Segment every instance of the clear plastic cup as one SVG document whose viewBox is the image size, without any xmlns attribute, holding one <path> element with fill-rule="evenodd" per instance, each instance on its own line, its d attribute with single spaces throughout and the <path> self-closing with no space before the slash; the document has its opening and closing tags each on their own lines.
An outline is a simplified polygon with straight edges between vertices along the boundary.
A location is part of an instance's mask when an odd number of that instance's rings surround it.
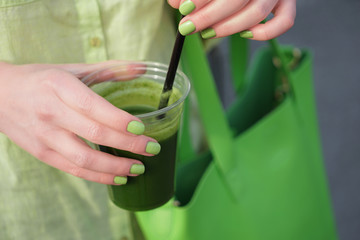
<svg viewBox="0 0 360 240">
<path fill-rule="evenodd" d="M 108 185 L 108 190 L 109 196 L 113 203 L 122 208 L 133 211 L 140 211 L 152 209 L 161 206 L 171 199 L 174 193 L 174 180 L 178 132 L 183 108 L 183 103 L 188 95 L 190 88 L 190 82 L 184 73 L 177 71 L 174 84 L 173 90 L 171 94 L 168 106 L 162 109 L 157 110 L 168 67 L 167 65 L 153 62 L 136 62 L 134 63 L 124 63 L 109 67 L 92 73 L 82 79 L 83 82 L 89 86 L 96 92 L 117 107 L 126 111 L 138 117 L 145 124 L 145 130 L 144 134 L 157 140 L 161 146 L 161 150 L 158 155 L 150 157 L 140 155 L 104 146 L 100 146 L 101 150 L 117 156 L 126 157 L 140 160 L 145 166 L 145 173 L 135 177 L 128 177 L 127 184 L 120 186 Z"/>
</svg>

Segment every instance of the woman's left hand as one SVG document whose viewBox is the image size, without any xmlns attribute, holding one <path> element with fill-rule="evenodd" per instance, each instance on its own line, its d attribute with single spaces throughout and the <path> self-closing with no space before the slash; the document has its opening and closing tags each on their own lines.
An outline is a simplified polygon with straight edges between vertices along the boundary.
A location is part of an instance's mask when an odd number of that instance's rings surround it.
<svg viewBox="0 0 360 240">
<path fill-rule="evenodd" d="M 181 14 L 186 15 L 181 21 L 179 25 L 179 30 L 182 35 L 186 35 L 200 31 L 203 39 L 225 37 L 239 32 L 241 37 L 257 40 L 268 40 L 276 37 L 284 33 L 293 26 L 296 14 L 296 0 L 168 0 L 168 3 L 175 8 L 179 8 Z M 271 13 L 275 14 L 272 19 L 263 24 L 259 24 Z"/>
</svg>

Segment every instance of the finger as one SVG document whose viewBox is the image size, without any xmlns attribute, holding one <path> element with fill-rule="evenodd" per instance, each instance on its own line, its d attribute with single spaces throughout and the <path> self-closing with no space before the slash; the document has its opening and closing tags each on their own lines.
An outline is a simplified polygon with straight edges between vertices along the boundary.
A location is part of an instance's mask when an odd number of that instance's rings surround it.
<svg viewBox="0 0 360 240">
<path fill-rule="evenodd" d="M 167 0 L 168 4 L 174 8 L 178 9 L 181 1 L 177 0 Z"/>
<path fill-rule="evenodd" d="M 197 9 L 201 6 L 207 3 L 202 3 L 204 2 L 208 2 L 212 0 L 167 0 L 168 4 L 174 8 L 179 9 L 181 5 L 188 3 L 186 2 L 190 2 L 189 4 L 191 4 L 191 2 L 195 5 L 197 6 Z M 182 14 L 185 15 L 187 14 Z"/>
<path fill-rule="evenodd" d="M 97 172 L 81 168 L 69 161 L 60 154 L 50 149 L 43 153 L 43 161 L 49 165 L 72 175 L 86 180 L 103 184 L 116 185 L 121 185 L 126 184 L 127 180 L 127 176 L 119 176 L 111 174 Z"/>
<path fill-rule="evenodd" d="M 124 129 L 120 130 L 120 131 L 109 127 L 96 121 L 92 120 L 81 114 L 75 111 L 69 109 L 66 111 L 62 111 L 63 115 L 60 117 L 54 119 L 55 124 L 88 140 L 96 144 L 107 146 L 139 154 L 146 156 L 152 156 L 158 154 L 160 150 L 160 145 L 153 139 L 149 137 L 142 135 L 136 135 L 130 133 Z M 120 120 L 118 124 L 123 124 Z"/>
<path fill-rule="evenodd" d="M 210 2 L 212 1 L 210 0 L 181 0 L 180 3 L 181 4 L 177 7 L 175 8 L 179 8 L 179 12 L 184 16 L 197 11 L 201 9 Z"/>
<path fill-rule="evenodd" d="M 105 125 L 111 128 L 124 133 L 132 133 L 140 135 L 144 132 L 144 127 L 140 120 L 134 116 L 126 112 L 119 109 L 97 94 L 83 84 L 71 75 L 67 75 L 63 73 L 57 75 L 57 78 L 53 78 L 51 85 L 52 88 L 61 101 L 67 105 L 70 108 L 92 120 Z M 64 117 L 60 118 L 64 120 Z M 72 117 L 71 115 L 67 117 Z"/>
<path fill-rule="evenodd" d="M 129 80 L 133 79 L 142 75 L 146 72 L 146 65 L 141 63 L 135 62 L 131 62 L 116 60 L 112 60 L 93 64 L 83 64 L 81 63 L 77 64 L 30 64 L 24 66 L 33 66 L 35 65 L 37 70 L 43 70 L 56 69 L 65 71 L 81 79 L 85 84 L 89 86 L 100 82 L 109 81 L 118 81 Z"/>
<path fill-rule="evenodd" d="M 80 139 L 76 136 L 62 129 L 56 129 L 48 132 L 44 137 L 43 142 L 50 148 L 56 152 L 60 153 L 63 157 L 70 161 L 80 168 L 94 171 L 102 173 L 106 173 L 115 175 L 120 176 L 127 176 L 125 175 L 135 176 L 144 172 L 139 172 L 133 170 L 138 169 L 140 164 L 144 170 L 143 164 L 140 161 L 126 158 L 116 157 L 110 154 L 104 153 L 93 149 Z"/>
<path fill-rule="evenodd" d="M 111 66 L 107 65 L 103 67 L 100 64 L 93 67 L 94 68 L 76 75 L 81 79 L 82 83 L 83 82 L 88 86 L 98 83 L 106 81 L 124 81 L 134 79 L 141 76 L 146 72 L 147 68 L 146 64 L 140 63 L 135 63 L 127 62 L 129 63 L 115 64 Z"/>
<path fill-rule="evenodd" d="M 179 26 L 179 30 L 182 35 L 186 35 L 192 32 L 196 32 L 208 28 L 213 25 L 230 16 L 237 12 L 241 9 L 247 4 L 249 0 L 218 0 L 216 1 L 212 1 L 207 4 L 203 7 L 198 9 L 182 19 Z M 216 37 L 215 36 L 210 37 Z"/>
<path fill-rule="evenodd" d="M 255 40 L 260 40 L 262 41 L 272 39 L 281 35 L 290 29 L 294 24 L 295 19 L 296 15 L 296 0 L 281 0 L 278 5 L 274 12 L 274 17 L 268 21 L 264 24 L 259 24 L 255 26 L 250 28 L 248 31 L 252 33 L 253 37 L 251 38 Z"/>
<path fill-rule="evenodd" d="M 216 24 L 210 27 L 216 32 L 216 37 L 223 37 L 231 35 L 235 33 L 241 32 L 250 28 L 256 25 L 268 16 L 274 8 L 276 4 L 277 0 L 255 0 L 249 2 L 245 7 L 238 12 Z"/>
</svg>

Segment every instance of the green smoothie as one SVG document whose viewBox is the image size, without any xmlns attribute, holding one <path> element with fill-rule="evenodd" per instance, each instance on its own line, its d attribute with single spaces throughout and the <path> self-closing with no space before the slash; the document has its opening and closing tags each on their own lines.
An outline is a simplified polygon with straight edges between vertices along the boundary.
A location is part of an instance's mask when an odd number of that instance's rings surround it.
<svg viewBox="0 0 360 240">
<path fill-rule="evenodd" d="M 177 136 L 182 110 L 182 104 L 173 104 L 181 98 L 182 94 L 178 89 L 174 88 L 168 105 L 178 105 L 168 110 L 164 113 L 157 113 L 157 106 L 159 102 L 162 89 L 162 84 L 153 80 L 143 78 L 124 82 L 111 82 L 103 84 L 99 86 L 94 85 L 94 91 L 101 95 L 115 106 L 139 117 L 143 122 L 145 126 L 145 135 L 149 136 L 157 140 L 161 146 L 161 151 L 157 156 L 148 157 L 104 146 L 99 147 L 101 150 L 114 155 L 124 157 L 141 160 L 145 166 L 145 173 L 135 177 L 128 177 L 128 181 L 126 185 L 118 186 L 108 185 L 109 196 L 113 203 L 122 208 L 133 211 L 139 211 L 152 209 L 160 206 L 167 202 L 174 195 L 174 180 L 177 140 Z"/>
<path fill-rule="evenodd" d="M 153 157 L 147 157 L 106 147 L 102 150 L 117 156 L 126 157 L 141 160 L 145 166 L 146 172 L 143 174 L 136 177 L 128 177 L 128 181 L 126 185 L 120 186 L 108 185 L 108 189 L 110 198 L 116 205 L 122 208 L 133 211 L 149 210 L 160 206 L 167 202 L 174 194 L 174 180 L 175 164 L 177 140 L 177 133 L 164 140 L 159 142 L 162 148 L 161 152 L 157 155 Z"/>
</svg>

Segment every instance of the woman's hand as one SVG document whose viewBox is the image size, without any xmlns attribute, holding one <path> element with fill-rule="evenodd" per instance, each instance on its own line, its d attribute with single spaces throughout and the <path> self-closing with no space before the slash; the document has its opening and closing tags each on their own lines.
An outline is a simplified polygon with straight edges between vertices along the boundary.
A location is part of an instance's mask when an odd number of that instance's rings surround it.
<svg viewBox="0 0 360 240">
<path fill-rule="evenodd" d="M 223 37 L 237 33 L 242 37 L 257 40 L 268 40 L 276 37 L 284 33 L 293 26 L 296 14 L 296 0 L 168 0 L 169 4 L 175 8 L 179 8 L 181 14 L 186 15 L 181 21 L 179 25 L 179 30 L 182 35 L 186 35 L 200 31 L 203 39 Z M 271 13 L 275 14 L 273 18 L 264 24 L 259 24 Z"/>
<path fill-rule="evenodd" d="M 88 140 L 94 143 L 121 149 L 148 156 L 151 156 L 159 152 L 147 148 L 147 144 L 160 146 L 154 139 L 142 135 L 144 126 L 139 119 L 117 108 L 95 93 L 78 79 L 93 71 L 104 67 L 115 62 L 107 62 L 98 64 L 42 65 L 38 64 L 24 65 L 12 65 L 4 63 L 0 63 L 0 130 L 21 147 L 40 160 L 54 167 L 78 177 L 103 184 L 124 184 L 127 180 L 126 176 L 135 176 L 144 172 L 143 164 L 137 160 L 116 157 L 90 148 L 80 137 Z M 106 75 L 103 80 L 112 76 Z M 131 64 L 129 70 L 131 74 Z"/>
</svg>

